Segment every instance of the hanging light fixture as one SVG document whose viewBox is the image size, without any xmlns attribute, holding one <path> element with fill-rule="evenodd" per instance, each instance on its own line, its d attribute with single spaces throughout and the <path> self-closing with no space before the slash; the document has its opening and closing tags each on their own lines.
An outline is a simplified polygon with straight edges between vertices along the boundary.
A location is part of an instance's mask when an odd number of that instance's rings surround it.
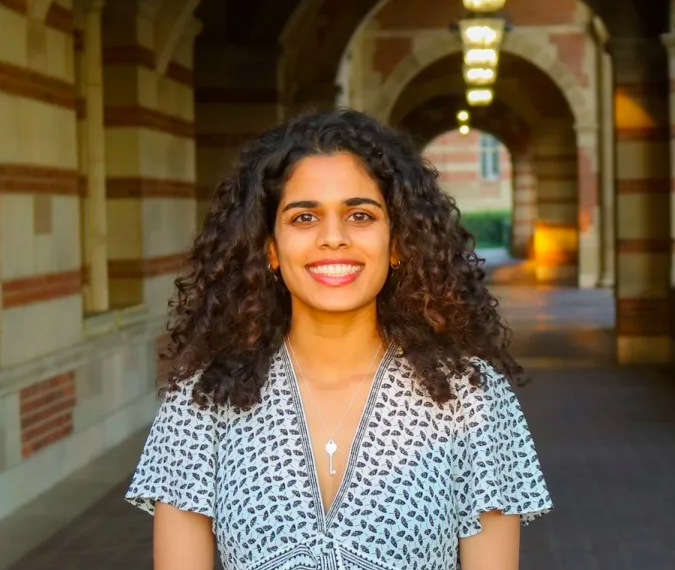
<svg viewBox="0 0 675 570">
<path fill-rule="evenodd" d="M 504 33 L 505 23 L 503 18 L 467 18 L 459 21 L 459 29 L 463 46 L 466 48 L 487 48 L 498 49 L 502 42 Z"/>
<path fill-rule="evenodd" d="M 494 12 L 500 10 L 504 7 L 506 0 L 463 0 L 464 7 L 469 11 L 482 13 L 487 12 Z"/>
<path fill-rule="evenodd" d="M 492 89 L 488 88 L 477 88 L 475 89 L 468 89 L 466 93 L 467 102 L 471 105 L 476 106 L 482 106 L 487 105 L 491 103 L 493 99 L 493 93 Z"/>
<path fill-rule="evenodd" d="M 460 126 L 458 130 L 461 135 L 466 135 L 470 132 L 470 128 L 468 125 L 464 124 Z"/>
<path fill-rule="evenodd" d="M 481 86 L 492 85 L 496 79 L 496 69 L 492 67 L 469 66 L 464 65 L 463 70 L 464 80 L 467 85 L 474 86 Z"/>
<path fill-rule="evenodd" d="M 462 123 L 467 122 L 469 119 L 469 115 L 468 111 L 464 110 L 460 110 L 457 114 L 457 120 Z"/>
<path fill-rule="evenodd" d="M 487 49 L 469 49 L 464 51 L 464 65 L 471 67 L 487 67 L 496 68 L 498 61 L 498 52 L 494 49 L 491 48 Z"/>
</svg>

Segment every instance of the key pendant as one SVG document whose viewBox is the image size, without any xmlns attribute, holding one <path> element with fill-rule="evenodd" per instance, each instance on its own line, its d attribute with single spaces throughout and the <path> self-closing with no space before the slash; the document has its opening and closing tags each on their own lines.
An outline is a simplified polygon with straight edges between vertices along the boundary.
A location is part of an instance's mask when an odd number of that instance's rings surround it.
<svg viewBox="0 0 675 570">
<path fill-rule="evenodd" d="M 337 473 L 334 469 L 333 461 L 333 457 L 337 449 L 336 443 L 330 438 L 325 447 L 326 452 L 329 454 L 329 471 L 330 475 L 334 475 Z"/>
</svg>

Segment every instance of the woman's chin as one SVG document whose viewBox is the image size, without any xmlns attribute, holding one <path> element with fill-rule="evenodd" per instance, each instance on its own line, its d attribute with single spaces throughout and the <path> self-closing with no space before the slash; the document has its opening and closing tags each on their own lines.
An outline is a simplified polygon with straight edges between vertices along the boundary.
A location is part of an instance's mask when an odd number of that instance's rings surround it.
<svg viewBox="0 0 675 570">
<path fill-rule="evenodd" d="M 332 294 L 328 295 L 322 295 L 318 297 L 309 299 L 301 303 L 304 309 L 313 313 L 321 313 L 337 315 L 357 312 L 375 306 L 376 297 L 370 298 L 356 298 L 352 295 L 341 295 Z"/>
</svg>

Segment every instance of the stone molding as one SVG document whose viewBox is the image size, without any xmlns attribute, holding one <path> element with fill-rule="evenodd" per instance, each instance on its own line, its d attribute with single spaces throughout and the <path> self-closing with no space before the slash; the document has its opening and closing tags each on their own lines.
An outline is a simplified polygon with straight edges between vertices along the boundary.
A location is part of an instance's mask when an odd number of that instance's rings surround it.
<svg viewBox="0 0 675 570">
<path fill-rule="evenodd" d="M 55 353 L 36 358 L 26 362 L 9 367 L 0 369 L 0 397 L 17 392 L 22 388 L 52 377 L 68 372 L 107 355 L 139 343 L 150 342 L 166 332 L 166 316 L 151 317 L 145 313 L 132 313 L 127 319 L 123 311 L 112 313 L 119 317 L 112 330 L 104 334 L 86 339 L 80 343 Z"/>
</svg>

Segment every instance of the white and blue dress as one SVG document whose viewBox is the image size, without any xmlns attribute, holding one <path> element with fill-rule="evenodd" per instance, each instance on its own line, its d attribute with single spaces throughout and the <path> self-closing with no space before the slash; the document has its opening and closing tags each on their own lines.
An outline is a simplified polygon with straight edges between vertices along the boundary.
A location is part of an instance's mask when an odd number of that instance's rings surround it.
<svg viewBox="0 0 675 570">
<path fill-rule="evenodd" d="M 509 382 L 483 360 L 474 359 L 485 379 L 481 387 L 472 386 L 466 377 L 451 378 L 456 397 L 439 406 L 416 381 L 411 365 L 391 346 L 377 370 L 352 445 L 344 477 L 330 509 L 324 513 L 307 423 L 298 386 L 287 351 L 283 346 L 273 358 L 261 402 L 246 412 L 228 405 L 201 410 L 190 401 L 194 378 L 166 397 L 154 422 L 125 499 L 152 514 L 156 500 L 211 517 L 220 556 L 226 570 L 455 570 L 458 566 L 458 539 L 481 532 L 480 514 L 491 510 L 520 515 L 524 524 L 553 507 L 526 421 Z"/>
</svg>

